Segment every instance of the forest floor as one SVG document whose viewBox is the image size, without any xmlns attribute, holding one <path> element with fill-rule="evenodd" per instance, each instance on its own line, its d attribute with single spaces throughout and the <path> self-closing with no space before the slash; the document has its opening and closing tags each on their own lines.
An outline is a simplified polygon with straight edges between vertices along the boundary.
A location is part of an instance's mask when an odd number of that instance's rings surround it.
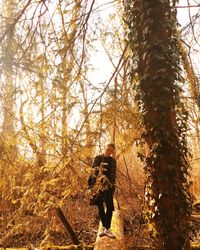
<svg viewBox="0 0 200 250">
<path fill-rule="evenodd" d="M 64 228 L 57 215 L 55 210 L 46 218 L 40 217 L 27 213 L 20 218 L 22 228 L 17 226 L 14 219 L 8 223 L 9 217 L 9 213 L 6 219 L 1 214 L 0 227 L 0 247 L 6 248 L 11 247 L 27 247 L 31 249 L 39 248 L 44 245 L 48 241 L 51 245 L 64 246 L 74 244 L 70 238 L 66 233 Z M 66 217 L 75 231 L 78 237 L 81 242 L 90 245 L 95 242 L 99 224 L 99 219 L 96 206 L 91 206 L 88 204 L 88 200 L 84 195 L 81 194 L 69 197 L 65 202 L 65 204 L 62 209 Z M 121 196 L 118 200 L 122 217 L 124 221 L 124 228 L 126 247 L 127 250 L 136 249 L 140 247 L 148 246 L 150 242 L 150 238 L 145 225 L 142 219 L 142 205 L 143 203 L 139 196 L 129 197 L 125 197 Z M 193 226 L 194 230 L 193 239 L 194 242 L 200 243 L 200 222 L 196 222 Z M 15 232 L 11 229 L 15 227 Z"/>
</svg>

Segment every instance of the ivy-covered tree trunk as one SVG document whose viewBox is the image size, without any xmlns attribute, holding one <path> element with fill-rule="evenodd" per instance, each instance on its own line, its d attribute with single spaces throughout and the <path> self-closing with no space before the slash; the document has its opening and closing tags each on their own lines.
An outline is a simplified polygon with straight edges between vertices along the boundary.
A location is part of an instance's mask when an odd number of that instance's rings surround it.
<svg viewBox="0 0 200 250">
<path fill-rule="evenodd" d="M 133 54 L 133 58 L 138 61 L 138 74 L 139 78 L 138 95 L 138 104 L 142 118 L 142 141 L 146 148 L 146 153 L 142 157 L 145 163 L 146 185 L 145 199 L 147 203 L 147 209 L 146 213 L 148 220 L 153 241 L 152 249 L 161 250 L 172 250 L 190 249 L 188 233 L 188 222 L 190 215 L 191 206 L 187 180 L 188 168 L 187 156 L 188 152 L 185 139 L 187 114 L 180 100 L 180 87 L 178 83 L 182 80 L 180 76 L 178 40 L 175 34 L 176 28 L 176 15 L 173 1 L 165 0 L 136 0 L 124 3 L 127 22 L 129 29 L 129 39 Z"/>
</svg>

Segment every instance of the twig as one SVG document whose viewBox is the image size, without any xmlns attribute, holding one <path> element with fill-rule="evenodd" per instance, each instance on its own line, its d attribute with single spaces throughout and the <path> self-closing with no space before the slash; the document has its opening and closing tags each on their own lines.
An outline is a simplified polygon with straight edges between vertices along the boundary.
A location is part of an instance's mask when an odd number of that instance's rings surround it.
<svg viewBox="0 0 200 250">
<path fill-rule="evenodd" d="M 176 6 L 176 8 L 189 8 L 200 7 L 200 4 L 196 5 L 192 5 L 180 6 Z"/>
</svg>

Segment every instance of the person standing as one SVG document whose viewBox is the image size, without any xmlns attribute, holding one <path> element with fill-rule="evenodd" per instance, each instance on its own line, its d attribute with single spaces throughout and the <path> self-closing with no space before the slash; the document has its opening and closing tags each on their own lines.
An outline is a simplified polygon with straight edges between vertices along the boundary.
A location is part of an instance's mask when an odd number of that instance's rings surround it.
<svg viewBox="0 0 200 250">
<path fill-rule="evenodd" d="M 115 153 L 115 145 L 111 143 L 108 143 L 103 154 L 95 157 L 92 166 L 92 173 L 88 180 L 88 185 L 90 192 L 90 205 L 97 205 L 100 219 L 102 223 L 102 230 L 98 235 L 101 237 L 105 235 L 112 238 L 116 238 L 110 228 L 114 209 L 113 195 L 115 190 L 116 174 L 116 160 L 114 159 Z"/>
</svg>

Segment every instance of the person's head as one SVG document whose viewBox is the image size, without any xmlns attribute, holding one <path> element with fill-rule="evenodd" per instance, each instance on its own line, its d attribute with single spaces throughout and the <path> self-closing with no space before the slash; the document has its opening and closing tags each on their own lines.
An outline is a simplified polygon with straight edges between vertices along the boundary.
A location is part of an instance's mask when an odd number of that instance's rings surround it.
<svg viewBox="0 0 200 250">
<path fill-rule="evenodd" d="M 107 144 L 107 145 L 104 152 L 104 156 L 109 157 L 107 156 L 113 155 L 114 157 L 115 149 L 115 145 L 112 143 L 111 143 Z"/>
</svg>

